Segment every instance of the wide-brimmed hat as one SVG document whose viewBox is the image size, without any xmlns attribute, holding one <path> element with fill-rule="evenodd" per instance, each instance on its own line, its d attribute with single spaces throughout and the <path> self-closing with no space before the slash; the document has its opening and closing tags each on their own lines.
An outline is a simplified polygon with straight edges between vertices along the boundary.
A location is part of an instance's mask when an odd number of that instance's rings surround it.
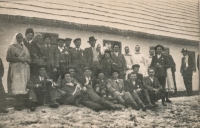
<svg viewBox="0 0 200 128">
<path fill-rule="evenodd" d="M 92 41 L 96 41 L 97 39 L 96 40 L 94 36 L 90 36 L 92 37 L 89 37 L 89 41 L 88 42 Z"/>
<path fill-rule="evenodd" d="M 181 52 L 188 52 L 187 48 L 183 48 Z"/>
</svg>

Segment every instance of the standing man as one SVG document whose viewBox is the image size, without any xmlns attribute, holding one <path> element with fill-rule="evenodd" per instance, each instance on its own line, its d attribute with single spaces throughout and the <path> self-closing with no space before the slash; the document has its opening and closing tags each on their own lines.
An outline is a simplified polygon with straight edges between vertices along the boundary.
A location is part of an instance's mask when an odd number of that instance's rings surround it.
<svg viewBox="0 0 200 128">
<path fill-rule="evenodd" d="M 64 48 L 65 39 L 59 38 L 57 40 L 58 44 L 57 48 L 55 50 L 55 59 L 54 64 L 55 62 L 54 67 L 55 65 L 54 69 L 55 73 L 57 70 L 60 76 L 61 75 L 65 72 L 67 68 L 71 63 L 71 57 L 69 53 L 65 47 Z"/>
<path fill-rule="evenodd" d="M 188 96 L 192 96 L 192 78 L 193 72 L 194 62 L 192 57 L 188 55 L 188 50 L 185 48 L 183 48 L 181 52 L 182 52 L 183 56 L 181 66 L 180 72 L 182 73 L 183 78 L 186 89 Z"/>
<path fill-rule="evenodd" d="M 119 78 L 124 79 L 125 79 L 126 71 L 127 67 L 125 58 L 123 54 L 119 53 L 119 46 L 118 44 L 114 44 L 113 46 L 114 50 L 115 51 L 111 53 L 111 57 L 113 61 L 113 66 L 112 68 L 117 71 L 119 72 Z"/>
<path fill-rule="evenodd" d="M 65 41 L 65 47 L 68 51 L 74 47 L 69 46 L 71 45 L 71 43 L 72 39 L 70 38 L 66 38 Z"/>
<path fill-rule="evenodd" d="M 127 45 L 125 48 L 125 52 L 124 56 L 126 61 L 127 66 L 126 75 L 126 79 L 128 79 L 128 74 L 132 72 L 132 68 L 133 62 L 132 56 L 133 55 L 129 54 L 129 48 Z"/>
<path fill-rule="evenodd" d="M 166 71 L 169 67 L 170 69 L 170 63 L 168 57 L 167 57 L 161 53 L 164 51 L 164 47 L 162 45 L 158 45 L 156 46 L 155 47 L 155 52 L 156 52 L 155 56 L 153 56 L 151 64 L 150 68 L 151 66 L 155 71 L 155 78 L 156 76 L 158 80 L 161 85 L 162 85 L 164 94 L 162 94 L 162 104 L 164 107 L 165 105 L 166 107 L 165 99 L 166 96 L 166 99 L 168 99 L 168 100 L 166 100 L 167 102 L 171 102 L 168 98 L 168 94 L 167 96 L 166 94 L 165 87 L 166 83 L 167 71 Z"/>
<path fill-rule="evenodd" d="M 24 45 L 26 46 L 30 53 L 30 45 L 34 36 L 34 32 L 32 28 L 29 28 L 26 30 L 25 37 L 23 40 Z"/>
<path fill-rule="evenodd" d="M 75 68 L 78 75 L 79 73 L 79 76 L 83 76 L 84 63 L 83 56 L 83 50 L 80 48 L 81 44 L 81 40 L 80 38 L 76 38 L 73 42 L 74 42 L 75 48 L 73 48 L 69 50 L 71 57 L 71 63 Z"/>
<path fill-rule="evenodd" d="M 51 45 L 51 41 L 52 41 L 51 35 L 47 33 L 47 34 L 44 35 L 44 39 L 43 39 L 45 44 L 42 46 L 41 47 L 42 54 L 44 59 L 46 63 L 46 69 L 47 73 L 51 79 L 54 79 L 52 80 L 56 81 L 55 72 L 53 72 L 54 66 L 54 60 L 55 60 L 54 56 L 55 46 Z"/>
<path fill-rule="evenodd" d="M 89 38 L 88 44 L 89 43 L 91 47 L 87 48 L 86 47 L 83 53 L 84 62 L 85 66 L 90 67 L 91 67 L 93 72 L 93 76 L 97 76 L 96 75 L 99 69 L 101 69 L 100 63 L 101 53 L 100 51 L 97 51 L 96 47 L 95 49 L 96 40 L 98 39 L 96 39 L 92 36 L 90 37 Z"/>
</svg>

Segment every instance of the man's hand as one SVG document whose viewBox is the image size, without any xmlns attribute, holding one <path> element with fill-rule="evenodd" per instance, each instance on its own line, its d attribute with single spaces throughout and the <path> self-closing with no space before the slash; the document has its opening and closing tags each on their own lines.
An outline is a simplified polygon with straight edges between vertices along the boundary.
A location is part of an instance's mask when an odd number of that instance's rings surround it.
<svg viewBox="0 0 200 128">
<path fill-rule="evenodd" d="M 85 87 L 83 87 L 83 91 L 87 91 L 87 88 Z"/>
<path fill-rule="evenodd" d="M 104 93 L 103 98 L 106 98 L 106 94 L 105 95 Z"/>
<path fill-rule="evenodd" d="M 121 95 L 121 93 L 117 91 L 113 92 L 118 95 Z"/>
<path fill-rule="evenodd" d="M 135 90 L 138 92 L 141 92 L 141 89 L 139 88 Z"/>
<path fill-rule="evenodd" d="M 157 66 L 158 68 L 162 68 L 162 64 L 161 66 L 158 62 Z"/>
<path fill-rule="evenodd" d="M 36 87 L 38 88 L 42 87 L 42 84 L 37 84 Z"/>
<path fill-rule="evenodd" d="M 100 90 L 98 86 L 96 89 L 96 92 L 99 92 Z"/>
<path fill-rule="evenodd" d="M 53 72 L 57 72 L 57 68 L 55 68 L 54 67 Z"/>
</svg>

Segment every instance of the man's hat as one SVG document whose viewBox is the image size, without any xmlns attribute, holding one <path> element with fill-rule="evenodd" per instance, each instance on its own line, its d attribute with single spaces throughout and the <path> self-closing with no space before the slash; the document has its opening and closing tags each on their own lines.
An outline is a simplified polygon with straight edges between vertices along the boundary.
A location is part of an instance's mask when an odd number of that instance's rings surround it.
<svg viewBox="0 0 200 128">
<path fill-rule="evenodd" d="M 164 50 L 164 46 L 160 45 L 156 45 L 158 46 L 155 46 L 154 50 L 157 51 L 155 50 L 159 47 L 163 48 L 161 49 Z"/>
<path fill-rule="evenodd" d="M 34 32 L 32 28 L 28 28 L 25 33 L 25 35 L 30 34 L 28 33 L 32 33 L 34 37 Z"/>
<path fill-rule="evenodd" d="M 132 64 L 132 69 L 134 69 L 136 67 L 140 68 L 140 65 L 138 64 L 134 64 L 133 66 Z"/>
<path fill-rule="evenodd" d="M 57 42 L 61 40 L 61 41 L 65 41 L 66 40 L 62 38 L 58 38 L 57 41 Z"/>
<path fill-rule="evenodd" d="M 104 74 L 104 71 L 101 69 L 99 69 L 96 75 L 98 76 L 101 72 L 102 73 Z"/>
<path fill-rule="evenodd" d="M 76 38 L 76 40 L 75 38 L 73 42 L 75 42 L 79 40 L 81 41 L 81 38 Z"/>
<path fill-rule="evenodd" d="M 91 70 L 91 71 L 93 70 L 89 67 L 85 67 L 84 69 L 84 73 L 86 70 Z"/>
<path fill-rule="evenodd" d="M 52 41 L 51 35 L 49 33 L 47 33 L 45 34 L 44 35 L 43 41 L 44 40 L 47 38 L 51 39 Z"/>
<path fill-rule="evenodd" d="M 121 73 L 117 70 L 113 69 L 111 71 L 111 75 L 116 72 L 119 74 Z"/>
<path fill-rule="evenodd" d="M 107 53 L 111 54 L 111 51 L 109 50 L 105 50 L 104 53 L 106 54 Z"/>
<path fill-rule="evenodd" d="M 65 41 L 72 41 L 72 39 L 70 38 L 65 38 Z"/>
<path fill-rule="evenodd" d="M 183 48 L 181 52 L 188 52 L 187 48 Z"/>
<path fill-rule="evenodd" d="M 88 42 L 92 41 L 96 41 L 97 39 L 96 40 L 94 36 L 90 36 L 92 37 L 89 37 L 89 41 Z"/>
<path fill-rule="evenodd" d="M 76 72 L 76 68 L 72 65 L 70 65 L 67 67 L 67 71 L 69 71 L 69 69 L 74 69 Z"/>
</svg>

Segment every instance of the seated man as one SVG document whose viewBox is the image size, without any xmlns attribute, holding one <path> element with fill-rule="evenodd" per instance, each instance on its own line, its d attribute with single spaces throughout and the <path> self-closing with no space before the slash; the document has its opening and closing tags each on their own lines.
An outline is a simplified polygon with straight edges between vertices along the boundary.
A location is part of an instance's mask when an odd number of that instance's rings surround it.
<svg viewBox="0 0 200 128">
<path fill-rule="evenodd" d="M 154 69 L 150 68 L 149 70 L 148 68 L 148 72 L 149 76 L 145 77 L 144 76 L 143 82 L 144 88 L 147 89 L 151 100 L 151 103 L 156 106 L 158 106 L 154 103 L 158 100 L 162 98 L 162 96 L 163 92 L 164 94 L 163 89 L 158 80 L 155 76 L 154 78 L 155 73 Z"/>
<path fill-rule="evenodd" d="M 37 75 L 32 76 L 27 85 L 28 90 L 29 88 L 29 94 L 28 92 L 30 104 L 30 110 L 33 111 L 34 111 L 36 106 L 39 105 L 43 105 L 47 103 L 49 95 L 50 95 L 50 107 L 56 108 L 60 105 L 57 103 L 56 104 L 55 96 L 55 92 L 56 88 L 54 87 L 58 86 L 46 75 L 46 71 L 45 66 L 39 66 L 38 68 L 39 74 Z"/>
<path fill-rule="evenodd" d="M 106 85 L 107 81 L 104 75 L 104 72 L 103 71 L 99 71 L 97 74 L 97 78 L 99 78 L 95 80 L 95 84 L 94 89 L 95 91 L 100 97 L 107 98 L 107 96 Z"/>
<path fill-rule="evenodd" d="M 58 86 L 61 87 L 57 90 L 56 99 L 58 99 L 61 103 L 66 104 L 79 106 L 79 104 L 78 104 L 80 100 L 82 93 L 82 88 L 80 84 L 73 80 L 73 77 L 72 77 L 70 72 L 67 72 L 63 74 L 61 78 L 62 79 L 62 83 L 61 81 Z"/>
<path fill-rule="evenodd" d="M 129 92 L 125 92 L 124 89 L 124 83 L 122 79 L 118 79 L 118 75 L 119 75 L 118 71 L 112 71 L 112 78 L 107 80 L 107 90 L 109 94 L 110 95 L 116 100 L 117 100 L 118 103 L 125 105 L 125 106 L 130 105 L 137 110 L 139 110 L 139 108 L 137 104 Z"/>
<path fill-rule="evenodd" d="M 130 92 L 130 93 L 135 101 L 141 106 L 142 110 L 146 110 L 146 107 L 142 101 L 141 98 L 146 99 L 148 103 L 147 106 L 147 107 L 151 107 L 150 108 L 154 106 L 151 103 L 148 92 L 146 89 L 144 89 L 140 82 L 137 81 L 137 74 L 133 72 L 130 75 L 130 76 L 129 80 L 125 81 L 124 85 L 125 83 L 124 89 L 126 92 Z"/>
<path fill-rule="evenodd" d="M 87 107 L 91 108 L 95 110 L 102 110 L 107 108 L 110 109 L 120 109 L 125 108 L 121 105 L 113 104 L 113 103 L 103 98 L 99 97 L 99 96 L 93 89 L 94 80 L 92 79 L 91 78 L 92 73 L 91 68 L 87 67 L 85 67 L 84 70 L 84 76 L 83 78 L 79 80 L 83 87 L 82 89 L 83 91 L 82 99 L 81 103 Z"/>
<path fill-rule="evenodd" d="M 139 72 L 140 65 L 139 64 L 135 64 L 132 66 L 133 72 L 132 73 L 136 73 L 137 77 L 137 81 L 142 85 L 143 85 L 143 75 L 137 72 Z M 130 77 L 131 73 L 129 74 L 128 75 L 128 80 Z"/>
</svg>

